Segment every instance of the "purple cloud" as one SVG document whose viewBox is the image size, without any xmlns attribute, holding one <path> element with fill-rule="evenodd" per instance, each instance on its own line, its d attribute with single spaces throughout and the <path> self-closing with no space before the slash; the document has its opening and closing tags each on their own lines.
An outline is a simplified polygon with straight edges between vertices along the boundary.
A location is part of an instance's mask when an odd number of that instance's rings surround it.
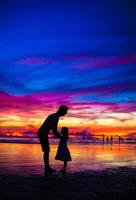
<svg viewBox="0 0 136 200">
<path fill-rule="evenodd" d="M 15 64 L 24 65 L 41 65 L 48 64 L 52 61 L 51 60 L 45 57 L 27 57 L 29 58 L 25 58 L 21 60 L 15 62 Z"/>
</svg>

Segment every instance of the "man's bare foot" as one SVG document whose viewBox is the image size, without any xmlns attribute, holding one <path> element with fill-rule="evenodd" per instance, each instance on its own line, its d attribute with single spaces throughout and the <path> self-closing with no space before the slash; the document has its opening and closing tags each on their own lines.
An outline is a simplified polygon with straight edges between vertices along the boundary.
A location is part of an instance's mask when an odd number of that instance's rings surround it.
<svg viewBox="0 0 136 200">
<path fill-rule="evenodd" d="M 45 169 L 45 175 L 51 173 L 55 173 L 57 171 L 53 169 L 49 167 L 50 168 Z"/>
<path fill-rule="evenodd" d="M 58 172 L 61 172 L 62 174 L 66 174 L 66 170 L 63 169 Z"/>
</svg>

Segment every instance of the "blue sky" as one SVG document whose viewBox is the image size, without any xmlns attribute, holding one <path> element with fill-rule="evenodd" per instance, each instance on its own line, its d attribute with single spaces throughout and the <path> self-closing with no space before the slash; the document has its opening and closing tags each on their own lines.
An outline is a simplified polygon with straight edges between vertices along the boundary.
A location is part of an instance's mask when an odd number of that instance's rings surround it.
<svg viewBox="0 0 136 200">
<path fill-rule="evenodd" d="M 1 66 L 0 71 L 3 84 L 2 91 L 13 94 L 26 94 L 45 90 L 49 91 L 60 90 L 71 90 L 92 87 L 107 85 L 116 85 L 120 84 L 127 85 L 136 84 L 135 74 L 135 70 L 136 59 L 135 55 L 136 49 L 136 28 L 135 24 L 136 18 L 135 10 L 136 6 L 133 1 L 104 1 L 57 1 L 16 1 L 5 1 L 1 2 L 1 14 L 0 51 L 1 49 L 0 60 Z M 133 91 L 128 91 L 128 95 L 134 96 Z M 129 61 L 123 61 L 127 56 Z M 101 67 L 97 67 L 103 63 Z M 120 58 L 123 62 L 120 63 Z"/>
</svg>

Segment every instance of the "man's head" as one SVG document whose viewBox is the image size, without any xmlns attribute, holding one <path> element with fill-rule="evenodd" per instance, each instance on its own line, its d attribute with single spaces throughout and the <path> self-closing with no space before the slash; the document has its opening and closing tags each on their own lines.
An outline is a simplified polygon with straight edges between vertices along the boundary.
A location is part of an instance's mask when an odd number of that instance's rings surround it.
<svg viewBox="0 0 136 200">
<path fill-rule="evenodd" d="M 58 112 L 60 116 L 65 116 L 66 115 L 69 108 L 65 105 L 61 105 L 58 110 L 57 112 Z"/>
</svg>

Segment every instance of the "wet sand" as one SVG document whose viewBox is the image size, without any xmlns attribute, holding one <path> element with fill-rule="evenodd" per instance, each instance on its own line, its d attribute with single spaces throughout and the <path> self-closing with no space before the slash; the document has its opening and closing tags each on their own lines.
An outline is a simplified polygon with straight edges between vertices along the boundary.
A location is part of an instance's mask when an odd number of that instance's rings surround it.
<svg viewBox="0 0 136 200">
<path fill-rule="evenodd" d="M 131 200 L 136 199 L 136 169 L 134 168 L 121 167 L 114 169 L 110 168 L 106 170 L 102 171 L 93 171 L 73 173 L 69 173 L 64 176 L 58 172 L 47 177 L 40 176 L 36 175 L 30 176 L 5 175 L 0 175 L 0 199 L 3 200 L 15 199 L 20 200 L 26 199 L 41 200 L 57 200 L 55 199 L 63 200 L 61 199 L 70 200 L 76 200 L 74 199 L 83 200 L 89 200 L 93 199 L 93 200 L 97 199 L 112 200 L 114 199 L 119 200 Z"/>
</svg>

